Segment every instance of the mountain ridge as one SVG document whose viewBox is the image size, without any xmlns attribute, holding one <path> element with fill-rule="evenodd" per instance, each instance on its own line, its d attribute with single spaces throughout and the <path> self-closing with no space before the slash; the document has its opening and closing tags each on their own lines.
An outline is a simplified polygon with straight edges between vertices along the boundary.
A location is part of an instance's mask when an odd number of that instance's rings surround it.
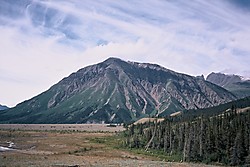
<svg viewBox="0 0 250 167">
<path fill-rule="evenodd" d="M 1 105 L 0 103 L 0 110 L 5 110 L 9 108 L 5 105 Z"/>
<path fill-rule="evenodd" d="M 164 116 L 180 110 L 202 108 L 210 107 L 231 101 L 237 99 L 233 94 L 222 88 L 203 79 L 175 72 L 155 64 L 132 62 L 127 62 L 117 58 L 110 58 L 98 64 L 88 66 L 77 71 L 64 78 L 48 90 L 37 96 L 31 99 L 19 104 L 15 107 L 5 112 L 0 112 L 0 122 L 17 123 L 78 123 L 127 122 L 148 116 Z M 13 116 L 17 117 L 14 120 Z"/>
<path fill-rule="evenodd" d="M 234 94 L 239 98 L 243 98 L 249 96 L 250 96 L 250 80 L 247 79 L 249 78 L 245 78 L 239 75 L 232 74 L 216 73 L 212 72 L 207 76 L 206 80 L 222 87 L 226 89 Z"/>
</svg>

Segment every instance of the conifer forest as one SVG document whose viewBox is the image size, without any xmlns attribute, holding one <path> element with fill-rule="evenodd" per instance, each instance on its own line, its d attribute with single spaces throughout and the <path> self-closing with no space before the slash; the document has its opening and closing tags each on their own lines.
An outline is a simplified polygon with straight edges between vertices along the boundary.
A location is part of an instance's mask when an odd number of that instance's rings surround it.
<svg viewBox="0 0 250 167">
<path fill-rule="evenodd" d="M 124 144 L 131 149 L 145 149 L 145 151 L 154 150 L 160 151 L 169 156 L 179 156 L 180 161 L 192 162 L 213 163 L 235 166 L 246 166 L 250 165 L 250 111 L 238 112 L 233 107 L 230 111 L 212 116 L 206 116 L 204 115 L 191 118 L 173 117 L 168 117 L 162 122 L 146 122 L 142 124 L 138 124 L 129 126 L 126 131 Z"/>
</svg>

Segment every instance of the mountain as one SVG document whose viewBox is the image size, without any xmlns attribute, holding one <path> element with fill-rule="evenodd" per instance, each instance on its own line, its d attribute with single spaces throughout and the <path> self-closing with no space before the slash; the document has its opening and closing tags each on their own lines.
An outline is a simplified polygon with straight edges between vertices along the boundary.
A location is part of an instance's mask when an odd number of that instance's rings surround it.
<svg viewBox="0 0 250 167">
<path fill-rule="evenodd" d="M 1 105 L 0 103 L 0 110 L 4 110 L 8 109 L 8 107 L 4 105 Z"/>
<path fill-rule="evenodd" d="M 194 77 L 172 71 L 155 64 L 128 62 L 115 58 L 110 58 L 105 61 L 97 64 L 86 67 L 70 75 L 51 87 L 50 89 L 31 99 L 18 104 L 16 107 L 0 112 L 0 122 L 5 123 L 73 123 L 128 122 L 143 117 L 156 115 L 161 116 L 167 115 L 180 110 L 189 109 L 205 108 L 228 102 L 237 99 L 234 95 L 228 91 L 199 77 Z"/>
<path fill-rule="evenodd" d="M 245 109 L 250 110 L 250 96 L 248 97 L 247 97 L 233 101 L 223 104 L 220 105 L 207 108 L 199 109 L 194 109 L 186 110 L 183 112 L 182 113 L 182 118 L 186 118 L 189 119 L 193 117 L 208 116 L 218 115 L 226 112 L 232 109 L 235 109 L 240 110 Z"/>
<path fill-rule="evenodd" d="M 234 94 L 238 97 L 241 98 L 245 97 L 250 96 L 250 80 L 246 79 L 241 76 L 235 75 L 229 75 L 221 73 L 215 73 L 213 72 L 207 76 L 206 80 L 222 87 L 226 89 Z"/>
</svg>

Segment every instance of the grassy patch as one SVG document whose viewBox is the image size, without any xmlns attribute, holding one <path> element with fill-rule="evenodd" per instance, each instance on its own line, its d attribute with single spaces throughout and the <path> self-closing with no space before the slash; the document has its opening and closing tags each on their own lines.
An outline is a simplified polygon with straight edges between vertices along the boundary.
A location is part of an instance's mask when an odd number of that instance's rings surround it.
<svg viewBox="0 0 250 167">
<path fill-rule="evenodd" d="M 133 154 L 142 156 L 143 157 L 149 157 L 156 160 L 166 161 L 173 162 L 180 162 L 182 157 L 182 155 L 176 154 L 170 155 L 162 150 L 149 149 L 148 151 L 144 151 L 146 150 L 142 148 L 137 149 L 135 148 L 129 148 L 124 146 L 124 138 L 122 133 L 121 133 L 114 135 L 110 136 L 100 137 L 95 138 L 91 138 L 90 141 L 94 143 L 103 144 L 109 148 L 112 149 L 116 149 L 124 151 L 127 151 Z"/>
<path fill-rule="evenodd" d="M 121 135 L 119 134 L 117 135 L 107 136 L 101 137 L 91 138 L 89 139 L 90 141 L 91 142 L 99 144 L 104 144 L 109 147 L 116 148 L 120 148 L 121 144 L 122 144 L 121 142 L 123 139 Z"/>
<path fill-rule="evenodd" d="M 134 149 L 126 149 L 130 151 L 131 151 L 131 152 L 136 154 L 149 156 L 153 158 L 156 158 L 158 160 L 172 162 L 181 162 L 181 158 L 182 156 L 177 154 L 169 155 L 163 151 L 161 150 L 150 149 L 147 151 L 144 150 L 146 149 L 136 149 L 132 148 Z"/>
</svg>

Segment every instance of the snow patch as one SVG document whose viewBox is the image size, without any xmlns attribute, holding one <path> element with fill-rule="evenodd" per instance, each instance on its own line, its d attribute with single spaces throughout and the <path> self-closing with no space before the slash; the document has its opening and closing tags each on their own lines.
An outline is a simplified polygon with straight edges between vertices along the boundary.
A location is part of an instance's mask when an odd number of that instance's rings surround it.
<svg viewBox="0 0 250 167">
<path fill-rule="evenodd" d="M 16 145 L 12 142 L 10 141 L 6 143 L 10 144 L 9 145 L 8 148 L 11 148 Z"/>
<path fill-rule="evenodd" d="M 241 80 L 244 81 L 250 81 L 250 77 L 248 77 L 240 76 Z"/>
<path fill-rule="evenodd" d="M 146 113 L 147 104 L 148 104 L 146 99 L 142 96 L 141 96 L 144 102 L 144 106 L 142 112 L 143 114 L 147 114 Z"/>
<path fill-rule="evenodd" d="M 0 146 L 0 152 L 8 151 L 15 150 L 15 149 L 11 148 L 16 145 L 12 142 L 10 141 L 9 141 L 10 142 L 6 142 L 10 145 L 7 147 Z"/>
<path fill-rule="evenodd" d="M 117 89 L 117 84 L 116 84 L 114 89 L 110 96 L 104 105 L 107 105 L 114 94 Z"/>
<path fill-rule="evenodd" d="M 89 114 L 89 117 L 95 114 L 95 112 L 96 114 L 98 110 L 96 110 L 92 112 Z"/>
<path fill-rule="evenodd" d="M 9 151 L 14 150 L 14 149 L 6 147 L 4 147 L 0 146 L 0 152 Z"/>
<path fill-rule="evenodd" d="M 112 121 L 116 115 L 115 113 L 111 116 L 110 121 Z"/>
<path fill-rule="evenodd" d="M 104 105 L 107 105 L 109 103 L 111 96 L 110 96 Z"/>
<path fill-rule="evenodd" d="M 130 103 L 130 99 L 128 90 L 125 88 L 124 90 L 126 102 L 126 107 L 130 110 L 132 110 L 132 105 Z"/>
</svg>

